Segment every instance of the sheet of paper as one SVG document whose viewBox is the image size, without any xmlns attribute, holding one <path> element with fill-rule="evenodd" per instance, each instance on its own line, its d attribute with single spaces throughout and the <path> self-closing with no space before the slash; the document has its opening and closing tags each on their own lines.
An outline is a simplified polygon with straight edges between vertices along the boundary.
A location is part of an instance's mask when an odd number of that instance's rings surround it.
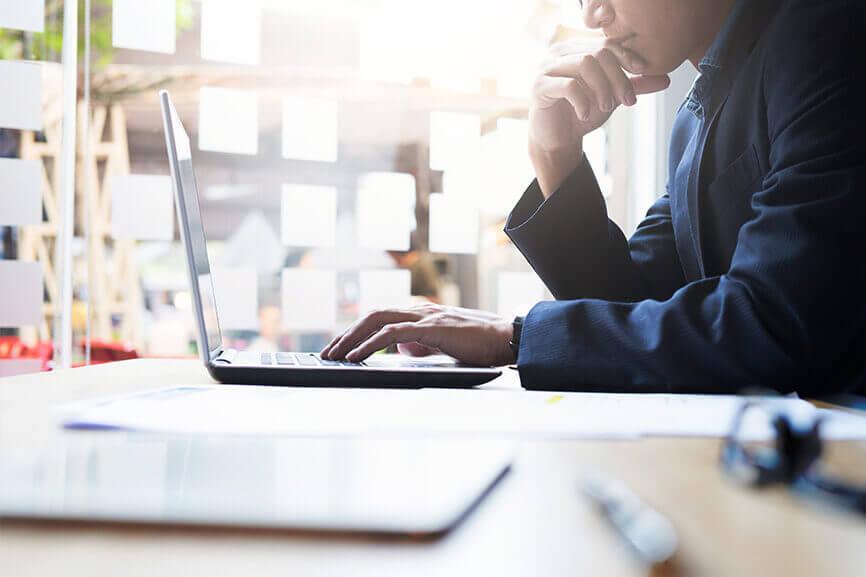
<svg viewBox="0 0 866 577">
<path fill-rule="evenodd" d="M 411 243 L 411 232 L 413 228 L 416 185 L 414 177 L 410 174 L 398 173 L 369 173 L 359 178 L 356 209 L 358 243 L 361 248 L 400 251 L 409 251 Z"/>
<path fill-rule="evenodd" d="M 0 218 L 0 225 L 9 226 L 33 225 L 42 222 L 42 168 L 40 162 L 36 160 L 25 160 L 0 158 Z"/>
<path fill-rule="evenodd" d="M 255 331 L 259 329 L 258 302 L 258 274 L 255 268 L 241 268 L 213 267 L 212 276 L 220 326 L 222 330 L 245 331 Z"/>
<path fill-rule="evenodd" d="M 43 272 L 40 263 L 11 260 L 0 260 L 0 284 L 3 293 L 0 299 L 0 328 L 12 328 L 38 325 L 42 320 L 43 286 Z"/>
<path fill-rule="evenodd" d="M 23 358 L 25 359 L 0 359 L 0 378 L 37 373 L 42 370 L 42 361 L 38 359 Z"/>
<path fill-rule="evenodd" d="M 115 47 L 121 48 L 173 54 L 176 48 L 176 0 L 113 0 L 112 42 Z"/>
<path fill-rule="evenodd" d="M 0 28 L 8 28 L 33 32 L 44 32 L 45 10 L 45 0 L 5 0 L 0 6 Z"/>
<path fill-rule="evenodd" d="M 7 87 L 0 90 L 0 128 L 38 131 L 42 129 L 43 123 L 42 115 L 43 111 L 43 83 L 42 66 L 38 63 L 0 60 L 0 86 Z"/>
<path fill-rule="evenodd" d="M 285 269 L 282 274 L 283 318 L 283 326 L 286 330 L 294 332 L 328 332 L 333 331 L 337 323 L 337 276 L 335 271 L 296 269 Z"/>
<path fill-rule="evenodd" d="M 338 436 L 445 436 L 454 435 L 600 437 L 633 437 L 637 435 L 635 428 L 624 424 L 608 425 L 600 419 L 576 419 L 573 411 L 549 403 L 550 395 L 545 393 L 518 393 L 491 391 L 445 391 L 293 389 L 224 387 L 182 387 L 67 407 L 62 410 L 63 423 L 70 428 L 111 428 L 141 431 L 201 434 Z"/>
<path fill-rule="evenodd" d="M 535 304 L 544 300 L 546 296 L 544 284 L 534 272 L 500 272 L 497 278 L 498 308 L 499 314 L 507 316 L 525 316 Z"/>
<path fill-rule="evenodd" d="M 465 199 L 456 195 L 440 194 L 431 194 L 429 198 L 429 248 L 432 253 L 477 254 L 479 247 L 480 215 L 476 207 Z"/>
<path fill-rule="evenodd" d="M 262 13 L 261 8 L 256 1 L 239 2 L 235 0 L 202 0 L 201 15 L 201 55 L 202 59 L 245 65 L 259 65 L 261 58 L 261 43 Z"/>
<path fill-rule="evenodd" d="M 68 428 L 110 428 L 177 433 L 330 436 L 385 436 L 478 435 L 563 438 L 612 438 L 646 436 L 724 437 L 744 399 L 730 396 L 586 394 L 480 390 L 353 390 L 243 387 L 222 386 L 202 387 L 188 386 L 62 407 L 61 418 Z M 822 411 L 826 421 L 825 437 L 831 439 L 866 439 L 866 418 L 838 411 Z M 811 405 L 797 399 L 777 399 L 772 402 L 785 411 L 812 411 Z M 746 433 L 747 438 L 766 439 L 772 434 L 769 421 L 755 422 Z"/>
<path fill-rule="evenodd" d="M 201 87 L 200 92 L 199 129 L 199 146 L 200 150 L 249 155 L 258 154 L 259 126 L 259 108 L 257 95 L 252 92 L 213 87 Z"/>
<path fill-rule="evenodd" d="M 411 293 L 411 273 L 407 270 L 381 270 L 379 271 L 360 271 L 359 276 L 359 314 L 363 315 L 374 310 L 405 307 L 409 305 Z"/>
<path fill-rule="evenodd" d="M 170 177 L 159 175 L 119 175 L 111 177 L 109 183 L 112 201 L 112 211 L 111 234 L 114 239 L 153 240 L 171 241 L 174 237 L 174 217 L 172 184 Z"/>
<path fill-rule="evenodd" d="M 331 187 L 296 185 L 283 185 L 282 192 L 281 219 L 282 243 L 287 246 L 298 247 L 330 247 L 336 245 L 337 225 L 337 188 Z"/>
<path fill-rule="evenodd" d="M 440 171 L 447 171 L 465 164 L 477 164 L 480 152 L 481 136 L 481 120 L 478 115 L 472 114 L 432 111 L 430 115 L 430 169 Z"/>
<path fill-rule="evenodd" d="M 288 97 L 283 100 L 283 132 L 282 153 L 284 158 L 290 159 L 325 162 L 336 162 L 338 158 L 339 139 L 338 106 L 337 101 L 294 97 Z"/>
</svg>

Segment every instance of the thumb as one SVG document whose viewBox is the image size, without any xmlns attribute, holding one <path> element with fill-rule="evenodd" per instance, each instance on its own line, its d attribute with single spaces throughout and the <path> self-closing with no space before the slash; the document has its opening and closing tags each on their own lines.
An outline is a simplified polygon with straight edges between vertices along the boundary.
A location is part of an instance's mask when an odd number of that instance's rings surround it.
<svg viewBox="0 0 866 577">
<path fill-rule="evenodd" d="M 671 83 L 669 75 L 651 75 L 649 76 L 638 76 L 630 78 L 631 83 L 637 95 L 650 94 L 660 92 L 667 89 Z"/>
</svg>

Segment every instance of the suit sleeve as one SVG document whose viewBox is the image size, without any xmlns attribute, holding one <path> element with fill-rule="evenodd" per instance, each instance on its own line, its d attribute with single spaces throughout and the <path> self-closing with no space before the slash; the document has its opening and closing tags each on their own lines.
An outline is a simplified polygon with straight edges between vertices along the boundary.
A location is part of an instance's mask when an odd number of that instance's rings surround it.
<svg viewBox="0 0 866 577">
<path fill-rule="evenodd" d="M 583 163 L 549 199 L 544 199 L 537 182 L 532 183 L 513 211 L 506 226 L 506 232 L 558 300 L 586 298 L 634 302 L 650 298 L 664 300 L 685 283 L 674 241 L 669 199 L 666 195 L 653 206 L 631 240 L 627 242 L 619 227 L 608 218 L 604 200 L 589 163 L 585 158 Z"/>
<path fill-rule="evenodd" d="M 741 229 L 729 273 L 688 284 L 663 301 L 649 300 L 633 303 L 586 299 L 537 304 L 525 321 L 519 356 L 520 375 L 526 388 L 653 392 L 732 392 L 758 385 L 815 395 L 842 391 L 862 374 L 866 309 L 866 260 L 863 256 L 862 222 L 866 213 L 866 105 L 863 35 L 853 23 L 863 23 L 866 4 L 837 1 L 823 3 L 797 2 L 777 30 L 766 58 L 765 84 L 771 149 L 769 173 L 752 200 L 756 216 Z"/>
</svg>

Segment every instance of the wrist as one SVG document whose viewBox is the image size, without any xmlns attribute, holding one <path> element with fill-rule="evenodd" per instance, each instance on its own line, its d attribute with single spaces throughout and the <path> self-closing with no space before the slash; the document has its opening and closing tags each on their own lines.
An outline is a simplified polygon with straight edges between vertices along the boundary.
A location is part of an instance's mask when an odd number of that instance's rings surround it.
<svg viewBox="0 0 866 577">
<path fill-rule="evenodd" d="M 535 170 L 538 182 L 544 197 L 548 198 L 556 192 L 570 175 L 582 165 L 584 161 L 582 139 L 570 147 L 550 151 L 543 149 L 533 142 L 530 142 L 529 151 L 530 158 Z"/>
<path fill-rule="evenodd" d="M 508 344 L 513 358 L 513 363 L 516 363 L 518 359 L 522 336 L 524 321 L 524 317 L 518 316 L 513 319 L 511 326 L 511 336 Z"/>
</svg>

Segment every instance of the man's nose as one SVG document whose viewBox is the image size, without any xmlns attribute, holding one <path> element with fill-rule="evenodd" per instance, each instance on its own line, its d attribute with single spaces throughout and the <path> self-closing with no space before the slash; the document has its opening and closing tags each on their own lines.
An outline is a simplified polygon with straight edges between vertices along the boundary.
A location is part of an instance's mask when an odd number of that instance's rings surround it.
<svg viewBox="0 0 866 577">
<path fill-rule="evenodd" d="M 603 28 L 612 24 L 615 17 L 615 13 L 612 6 L 608 0 L 584 0 L 581 2 L 583 9 L 583 17 L 586 27 L 590 29 L 598 29 Z"/>
</svg>

